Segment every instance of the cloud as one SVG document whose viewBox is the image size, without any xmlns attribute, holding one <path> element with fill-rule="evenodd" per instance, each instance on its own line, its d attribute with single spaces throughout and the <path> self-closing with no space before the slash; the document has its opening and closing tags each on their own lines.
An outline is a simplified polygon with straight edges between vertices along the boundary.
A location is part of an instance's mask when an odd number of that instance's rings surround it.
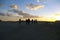
<svg viewBox="0 0 60 40">
<path fill-rule="evenodd" d="M 15 13 L 11 11 L 13 10 L 9 11 L 10 10 L 4 11 L 4 9 L 2 13 L 0 13 L 1 16 L 21 16 L 17 13 Z"/>
<path fill-rule="evenodd" d="M 12 16 L 12 14 L 6 14 L 6 16 Z"/>
<path fill-rule="evenodd" d="M 25 9 L 33 10 L 37 10 L 44 7 L 44 5 L 37 5 L 29 4 L 25 6 L 27 8 Z"/>
<path fill-rule="evenodd" d="M 7 11 L 9 12 L 5 15 L 8 16 L 21 16 L 19 14 L 11 11 Z"/>
<path fill-rule="evenodd" d="M 17 13 L 16 13 L 14 14 L 12 15 L 14 16 L 21 16 Z"/>
<path fill-rule="evenodd" d="M 37 2 L 40 2 L 40 0 L 37 0 Z"/>
<path fill-rule="evenodd" d="M 34 16 L 29 14 L 22 11 L 16 10 L 12 10 L 16 13 L 19 13 L 17 14 L 23 16 L 23 18 L 37 18 L 39 16 Z"/>
<path fill-rule="evenodd" d="M 22 11 L 20 11 L 17 9 L 17 5 L 10 5 L 11 8 L 12 8 L 12 10 L 15 13 L 18 13 L 14 15 L 18 15 L 19 16 L 19 15 L 22 15 L 23 16 L 23 18 L 31 18 L 31 17 L 35 17 L 36 16 L 31 15 Z M 36 10 L 36 8 L 39 8 L 39 6 L 38 5 L 32 5 L 32 6 L 29 5 L 26 5 L 26 7 L 31 7 L 31 9 L 33 10 L 33 9 Z M 40 6 L 41 7 L 41 6 Z M 10 15 L 10 14 L 9 15 Z"/>
<path fill-rule="evenodd" d="M 30 16 L 30 14 L 25 13 L 22 11 L 20 11 L 18 10 L 16 5 L 10 5 L 10 7 L 11 7 L 13 12 L 18 14 L 13 14 L 16 15 L 19 14 L 17 15 L 22 15 L 23 17 L 28 16 Z"/>
<path fill-rule="evenodd" d="M 14 12 L 8 11 L 8 13 L 5 11 L 4 13 L 0 13 L 0 15 L 4 16 L 8 16 L 13 17 L 11 16 L 17 17 L 15 16 L 26 18 L 38 18 L 38 16 L 31 15 L 22 11 L 16 10 L 11 10 Z M 5 12 L 6 12 L 6 13 L 5 14 Z"/>
<path fill-rule="evenodd" d="M 9 6 L 13 9 L 17 9 L 18 8 L 17 5 L 11 5 Z"/>
<path fill-rule="evenodd" d="M 20 15 L 25 16 L 29 16 L 30 14 L 25 13 L 22 11 L 17 10 L 13 10 L 14 12 L 19 14 Z"/>
<path fill-rule="evenodd" d="M 47 0 L 44 0 L 42 3 L 46 4 L 47 2 Z M 37 0 L 37 3 L 41 2 L 43 0 Z"/>
</svg>

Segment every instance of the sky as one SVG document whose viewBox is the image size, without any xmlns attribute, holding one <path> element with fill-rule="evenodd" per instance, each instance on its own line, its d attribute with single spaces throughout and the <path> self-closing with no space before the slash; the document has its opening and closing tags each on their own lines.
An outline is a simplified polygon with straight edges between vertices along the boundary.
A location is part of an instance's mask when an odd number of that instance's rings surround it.
<svg viewBox="0 0 60 40">
<path fill-rule="evenodd" d="M 48 15 L 50 16 L 51 15 L 58 13 L 60 14 L 60 0 L 0 0 L 0 14 L 1 12 L 4 13 L 8 10 L 14 10 L 12 9 L 16 10 L 23 11 L 28 14 L 39 16 L 43 16 L 44 17 Z M 14 14 L 13 12 L 12 14 Z"/>
</svg>

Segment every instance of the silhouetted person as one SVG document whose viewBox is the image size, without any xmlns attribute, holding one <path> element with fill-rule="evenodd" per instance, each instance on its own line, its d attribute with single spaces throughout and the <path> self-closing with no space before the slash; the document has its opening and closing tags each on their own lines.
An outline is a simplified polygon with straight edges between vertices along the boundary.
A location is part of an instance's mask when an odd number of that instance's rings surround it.
<svg viewBox="0 0 60 40">
<path fill-rule="evenodd" d="M 34 22 L 32 18 L 31 23 L 33 23 Z"/>
<path fill-rule="evenodd" d="M 1 19 L 0 22 L 2 21 Z"/>
<path fill-rule="evenodd" d="M 27 18 L 26 20 L 26 25 L 27 23 Z"/>
<path fill-rule="evenodd" d="M 26 24 L 29 24 L 30 23 L 30 19 L 26 19 Z"/>
<path fill-rule="evenodd" d="M 19 23 L 21 23 L 21 19 L 19 19 Z"/>
<path fill-rule="evenodd" d="M 34 23 L 37 23 L 37 19 L 36 20 L 35 18 Z"/>
<path fill-rule="evenodd" d="M 35 19 L 35 23 L 37 23 L 37 19 Z"/>
</svg>

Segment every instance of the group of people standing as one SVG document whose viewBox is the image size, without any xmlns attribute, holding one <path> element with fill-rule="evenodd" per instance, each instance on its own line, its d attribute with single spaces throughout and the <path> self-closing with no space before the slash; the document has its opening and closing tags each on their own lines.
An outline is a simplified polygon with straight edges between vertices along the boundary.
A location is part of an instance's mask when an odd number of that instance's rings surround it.
<svg viewBox="0 0 60 40">
<path fill-rule="evenodd" d="M 27 19 L 25 21 L 26 24 L 35 23 L 33 24 L 37 23 L 37 19 L 34 20 L 32 19 L 33 20 Z M 19 19 L 19 23 L 23 22 L 21 21 L 23 20 Z"/>
</svg>

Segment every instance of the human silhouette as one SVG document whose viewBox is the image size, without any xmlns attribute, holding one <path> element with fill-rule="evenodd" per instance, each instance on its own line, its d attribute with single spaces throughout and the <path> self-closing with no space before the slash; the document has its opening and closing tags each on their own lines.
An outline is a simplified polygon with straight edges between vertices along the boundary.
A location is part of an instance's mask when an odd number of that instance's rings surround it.
<svg viewBox="0 0 60 40">
<path fill-rule="evenodd" d="M 19 23 L 21 23 L 21 19 L 19 19 Z"/>
<path fill-rule="evenodd" d="M 27 23 L 27 18 L 26 20 L 26 25 Z"/>
<path fill-rule="evenodd" d="M 37 23 L 37 19 L 35 19 L 34 22 L 34 24 Z"/>
<path fill-rule="evenodd" d="M 37 19 L 35 19 L 35 23 L 37 23 Z"/>
<path fill-rule="evenodd" d="M 34 22 L 32 18 L 31 23 L 33 23 Z"/>
<path fill-rule="evenodd" d="M 2 21 L 1 19 L 0 22 Z"/>
<path fill-rule="evenodd" d="M 30 23 L 30 19 L 26 19 L 26 24 L 29 24 Z"/>
</svg>

